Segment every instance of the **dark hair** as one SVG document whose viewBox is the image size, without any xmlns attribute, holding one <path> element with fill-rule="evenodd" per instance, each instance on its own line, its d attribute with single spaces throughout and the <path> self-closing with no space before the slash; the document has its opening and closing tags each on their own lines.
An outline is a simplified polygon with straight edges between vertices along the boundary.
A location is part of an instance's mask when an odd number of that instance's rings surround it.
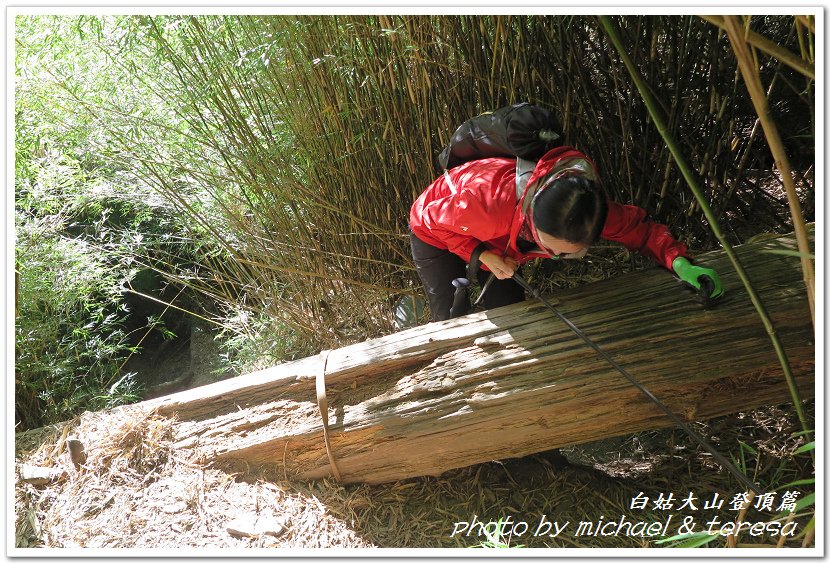
<svg viewBox="0 0 830 563">
<path fill-rule="evenodd" d="M 533 227 L 549 235 L 572 243 L 590 245 L 598 239 L 604 226 L 607 215 L 607 197 L 601 187 L 595 182 L 579 175 L 568 175 L 556 180 L 550 185 L 541 189 L 533 203 Z M 545 177 L 539 180 L 542 187 L 549 178 Z"/>
</svg>

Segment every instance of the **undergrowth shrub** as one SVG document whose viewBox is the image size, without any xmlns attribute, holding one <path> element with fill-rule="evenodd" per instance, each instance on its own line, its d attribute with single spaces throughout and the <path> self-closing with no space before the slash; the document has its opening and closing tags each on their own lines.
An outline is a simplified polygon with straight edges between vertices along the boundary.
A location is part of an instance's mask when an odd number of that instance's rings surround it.
<svg viewBox="0 0 830 563">
<path fill-rule="evenodd" d="M 119 301 L 124 272 L 95 241 L 65 235 L 71 217 L 70 186 L 79 179 L 78 169 L 71 160 L 60 158 L 42 165 L 37 179 L 17 202 L 15 217 L 17 231 L 16 254 L 17 301 L 15 363 L 15 408 L 17 429 L 26 429 L 65 420 L 84 410 L 111 407 L 134 399 L 138 391 L 132 373 L 121 373 L 119 367 L 131 351 L 124 325 L 126 311 Z"/>
</svg>

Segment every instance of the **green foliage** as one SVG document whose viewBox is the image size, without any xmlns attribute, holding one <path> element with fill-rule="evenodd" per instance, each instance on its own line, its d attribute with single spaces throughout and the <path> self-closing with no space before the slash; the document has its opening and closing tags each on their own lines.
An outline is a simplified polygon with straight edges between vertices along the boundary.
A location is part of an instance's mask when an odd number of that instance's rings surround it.
<svg viewBox="0 0 830 563">
<path fill-rule="evenodd" d="M 690 534 L 680 534 L 660 540 L 656 540 L 654 543 L 659 545 L 662 544 L 669 544 L 669 547 L 680 548 L 694 548 L 701 547 L 717 539 L 722 537 L 714 533 L 714 535 L 704 531 Z"/>
<path fill-rule="evenodd" d="M 793 250 L 774 249 L 770 249 L 765 251 L 767 253 L 799 258 L 805 258 L 811 260 L 815 260 L 815 255 L 812 253 L 803 253 Z"/>
<path fill-rule="evenodd" d="M 776 513 L 762 513 L 768 522 L 776 521 L 783 523 L 790 520 L 797 520 L 804 523 L 799 526 L 801 531 L 792 538 L 784 541 L 791 542 L 796 541 L 800 543 L 815 525 L 815 492 L 809 492 L 795 502 L 793 510 L 785 509 Z M 799 479 L 781 485 L 780 476 L 799 470 L 796 467 L 786 467 L 792 465 L 793 459 L 783 461 L 776 471 L 766 475 L 764 481 L 758 483 L 761 489 L 780 496 L 787 491 L 796 491 L 800 496 L 805 485 L 815 487 L 815 478 Z M 718 533 L 711 534 L 705 530 L 697 533 L 681 534 L 654 541 L 655 544 L 673 548 L 697 548 L 707 546 L 715 540 L 714 547 L 723 547 L 727 537 Z M 732 458 L 745 474 L 752 466 L 757 472 L 763 461 L 773 458 L 766 452 L 761 452 L 739 439 L 739 459 Z M 792 450 L 791 456 L 795 457 L 813 451 L 816 443 L 811 441 Z M 745 456 L 745 452 L 751 454 L 755 459 L 751 465 Z M 805 432 L 792 433 L 792 438 L 803 436 Z M 772 540 L 776 542 L 780 539 L 774 536 Z M 746 521 L 754 521 L 748 516 Z M 732 514 L 733 520 L 738 514 Z M 806 434 L 813 434 L 809 430 Z"/>
<path fill-rule="evenodd" d="M 798 454 L 803 453 L 810 451 L 813 451 L 815 448 L 815 443 L 814 441 L 803 445 L 794 452 L 794 454 Z"/>
<path fill-rule="evenodd" d="M 125 17 L 23 16 L 16 19 L 16 173 L 15 196 L 17 297 L 15 410 L 19 429 L 62 421 L 83 410 L 104 408 L 138 399 L 140 390 L 135 374 L 121 371 L 126 357 L 137 351 L 135 331 L 166 330 L 162 321 L 130 322 L 122 291 L 137 272 L 149 269 L 168 271 L 171 263 L 192 267 L 191 248 L 203 249 L 205 245 L 187 237 L 175 209 L 137 178 L 133 166 L 113 138 L 126 139 L 135 127 L 134 118 L 163 117 L 168 109 L 128 71 L 130 58 L 143 56 L 135 41 L 137 19 Z M 152 68 L 152 58 L 144 57 L 145 68 Z"/>
<path fill-rule="evenodd" d="M 151 267 L 161 268 L 170 260 L 187 260 L 179 254 L 185 237 L 177 236 L 182 230 L 169 207 L 131 185 L 121 185 L 85 175 L 78 162 L 65 155 L 42 159 L 30 169 L 34 175 L 18 183 L 16 203 L 18 298 L 16 365 L 16 404 L 19 422 L 25 427 L 62 421 L 81 410 L 103 408 L 137 399 L 140 391 L 134 374 L 121 372 L 122 365 L 129 355 L 137 351 L 135 331 L 157 330 L 164 339 L 172 336 L 162 320 L 150 317 L 143 324 L 134 320 L 127 329 L 128 311 L 123 291 Z"/>
<path fill-rule="evenodd" d="M 471 547 L 476 548 L 521 548 L 525 546 L 521 545 L 510 545 L 510 539 L 509 535 L 504 533 L 504 528 L 505 524 L 504 519 L 500 518 L 496 524 L 495 529 L 491 532 L 486 526 L 481 529 L 485 535 L 487 540 Z"/>
<path fill-rule="evenodd" d="M 56 170 L 46 171 L 39 178 L 60 179 L 50 190 L 47 184 L 36 183 L 33 192 L 44 192 L 43 207 L 38 207 L 34 198 L 24 199 L 16 211 L 17 234 L 16 261 L 18 312 L 16 327 L 15 400 L 17 423 L 24 429 L 65 420 L 84 410 L 110 407 L 136 398 L 137 389 L 132 374 L 119 372 L 119 367 L 131 350 L 124 327 L 124 313 L 119 304 L 123 270 L 110 262 L 111 258 L 93 241 L 65 235 L 68 203 L 57 190 L 73 182 L 65 161 L 57 161 Z"/>
</svg>

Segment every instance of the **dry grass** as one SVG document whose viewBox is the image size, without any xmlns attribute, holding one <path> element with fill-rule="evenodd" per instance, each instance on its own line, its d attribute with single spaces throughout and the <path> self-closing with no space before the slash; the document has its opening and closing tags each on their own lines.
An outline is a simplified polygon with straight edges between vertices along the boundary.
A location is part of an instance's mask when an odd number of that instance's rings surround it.
<svg viewBox="0 0 830 563">
<path fill-rule="evenodd" d="M 677 431 L 655 431 L 567 449 L 569 459 L 585 464 L 560 467 L 556 457 L 544 454 L 474 466 L 449 472 L 439 477 L 425 477 L 383 485 L 341 485 L 328 481 L 305 483 L 285 481 L 275 466 L 206 468 L 182 458 L 171 450 L 172 420 L 124 409 L 108 413 L 87 413 L 75 421 L 36 436 L 22 434 L 16 442 L 17 462 L 66 469 L 66 477 L 50 485 L 38 487 L 16 480 L 16 547 L 213 548 L 250 548 L 471 547 L 485 540 L 484 536 L 450 536 L 455 523 L 475 517 L 485 522 L 509 516 L 535 528 L 543 514 L 550 520 L 577 522 L 625 516 L 630 520 L 665 517 L 659 513 L 643 514 L 629 509 L 630 499 L 641 491 L 653 498 L 669 491 L 682 498 L 690 490 L 703 498 L 719 491 L 723 497 L 735 491 L 728 478 Z M 802 440 L 789 438 L 797 423 L 792 409 L 771 407 L 727 417 L 697 427 L 723 450 L 743 439 L 760 453 L 757 462 L 748 463 L 757 481 L 777 486 L 812 475 L 808 456 L 790 457 Z M 532 537 L 513 538 L 510 544 L 528 547 L 647 547 L 647 540 L 634 537 L 578 537 L 563 533 L 558 538 Z M 236 538 L 226 530 L 232 520 L 256 515 L 272 517 L 285 526 L 281 534 Z M 71 435 L 84 436 L 87 459 L 77 470 L 68 457 L 66 444 Z M 745 536 L 739 542 L 771 545 L 771 539 Z M 801 540 L 787 539 L 786 547 L 798 547 Z M 724 507 L 722 519 L 733 517 Z"/>
</svg>

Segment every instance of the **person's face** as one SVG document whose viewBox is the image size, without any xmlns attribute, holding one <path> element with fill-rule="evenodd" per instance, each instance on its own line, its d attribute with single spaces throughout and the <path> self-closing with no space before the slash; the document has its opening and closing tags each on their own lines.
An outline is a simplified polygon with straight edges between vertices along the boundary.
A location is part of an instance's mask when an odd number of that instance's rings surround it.
<svg viewBox="0 0 830 563">
<path fill-rule="evenodd" d="M 563 239 L 556 238 L 537 229 L 536 232 L 539 242 L 541 242 L 545 251 L 555 256 L 581 253 L 587 250 L 587 246 L 570 242 Z"/>
</svg>

